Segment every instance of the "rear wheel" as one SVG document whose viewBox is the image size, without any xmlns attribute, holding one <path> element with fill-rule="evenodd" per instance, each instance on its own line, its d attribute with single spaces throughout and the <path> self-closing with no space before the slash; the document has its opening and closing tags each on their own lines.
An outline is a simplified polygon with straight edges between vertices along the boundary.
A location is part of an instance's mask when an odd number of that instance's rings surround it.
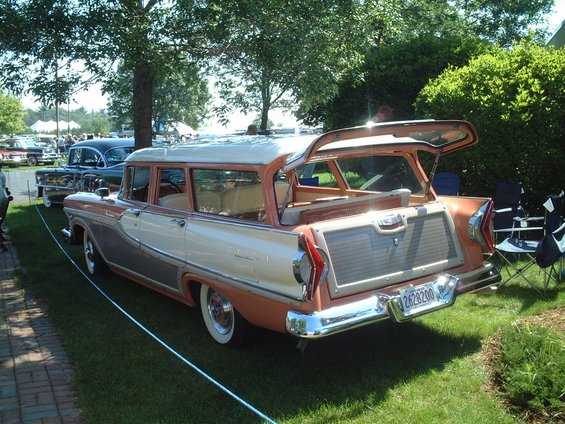
<svg viewBox="0 0 565 424">
<path fill-rule="evenodd" d="M 247 322 L 235 309 L 228 299 L 223 296 L 222 293 L 203 283 L 200 292 L 200 303 L 202 315 L 208 331 L 215 341 L 221 344 L 235 347 L 241 345 L 244 339 Z"/>
<path fill-rule="evenodd" d="M 84 249 L 84 253 L 86 264 L 88 271 L 91 275 L 98 275 L 102 274 L 105 268 L 105 265 L 93 241 L 89 235 L 86 231 L 84 231 L 83 242 Z"/>
</svg>

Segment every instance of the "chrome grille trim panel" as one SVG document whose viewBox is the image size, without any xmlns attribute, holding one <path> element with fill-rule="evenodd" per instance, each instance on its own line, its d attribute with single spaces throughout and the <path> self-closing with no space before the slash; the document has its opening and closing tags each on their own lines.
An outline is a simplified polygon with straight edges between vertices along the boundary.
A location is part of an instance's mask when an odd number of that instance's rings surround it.
<svg viewBox="0 0 565 424">
<path fill-rule="evenodd" d="M 341 220 L 339 227 L 333 227 L 330 222 L 327 226 L 322 223 L 316 225 L 316 232 L 321 246 L 328 254 L 331 264 L 329 279 L 332 297 L 340 297 L 368 290 L 375 289 L 439 273 L 463 264 L 464 258 L 450 215 L 442 204 L 433 204 L 426 207 L 407 208 L 400 210 L 399 215 L 402 219 L 402 224 L 397 229 L 390 229 L 381 224 L 386 214 L 370 213 L 349 221 L 345 226 Z"/>
</svg>

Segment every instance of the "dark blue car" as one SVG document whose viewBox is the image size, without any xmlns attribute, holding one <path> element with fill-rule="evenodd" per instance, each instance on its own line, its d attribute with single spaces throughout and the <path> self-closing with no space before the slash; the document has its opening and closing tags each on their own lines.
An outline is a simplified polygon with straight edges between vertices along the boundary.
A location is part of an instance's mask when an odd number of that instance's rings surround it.
<svg viewBox="0 0 565 424">
<path fill-rule="evenodd" d="M 44 168 L 36 171 L 36 184 L 38 191 L 38 197 L 43 198 L 43 202 L 46 207 L 50 207 L 54 203 L 62 203 L 65 197 L 76 192 L 93 192 L 100 186 L 108 187 L 112 191 L 117 191 L 120 186 L 123 174 L 123 163 L 128 155 L 134 150 L 134 139 L 114 138 L 112 139 L 100 139 L 88 140 L 76 143 L 69 150 L 67 165 L 55 168 Z"/>
</svg>

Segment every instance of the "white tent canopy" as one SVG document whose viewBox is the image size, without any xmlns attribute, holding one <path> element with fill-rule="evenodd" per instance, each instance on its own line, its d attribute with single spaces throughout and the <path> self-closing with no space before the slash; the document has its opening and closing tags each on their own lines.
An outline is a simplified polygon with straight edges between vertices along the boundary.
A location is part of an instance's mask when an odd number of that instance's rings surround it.
<svg viewBox="0 0 565 424">
<path fill-rule="evenodd" d="M 52 120 L 46 121 L 38 120 L 33 124 L 29 127 L 34 131 L 39 132 L 51 132 L 56 130 L 57 126 L 57 122 Z M 74 121 L 68 122 L 60 119 L 59 124 L 59 130 L 76 129 L 80 128 L 80 125 Z"/>
<path fill-rule="evenodd" d="M 195 134 L 196 132 L 193 128 L 181 122 L 172 122 L 171 127 L 180 135 L 188 135 Z"/>
</svg>

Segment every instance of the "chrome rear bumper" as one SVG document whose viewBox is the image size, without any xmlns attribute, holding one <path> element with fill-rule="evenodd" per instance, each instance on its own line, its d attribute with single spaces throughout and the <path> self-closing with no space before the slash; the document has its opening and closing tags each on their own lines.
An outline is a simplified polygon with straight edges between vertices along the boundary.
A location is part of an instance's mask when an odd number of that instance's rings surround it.
<svg viewBox="0 0 565 424">
<path fill-rule="evenodd" d="M 482 269 L 468 273 L 462 274 L 457 277 L 445 274 L 426 284 L 431 284 L 436 295 L 436 301 L 421 308 L 414 308 L 410 313 L 405 312 L 399 295 L 392 296 L 380 293 L 366 299 L 308 314 L 292 310 L 287 313 L 286 328 L 289 333 L 300 338 L 313 339 L 323 337 L 381 321 L 390 318 L 397 322 L 403 322 L 425 314 L 449 307 L 454 303 L 458 294 L 480 289 L 480 288 L 494 284 L 500 280 L 499 272 L 490 264 L 486 264 Z"/>
</svg>

